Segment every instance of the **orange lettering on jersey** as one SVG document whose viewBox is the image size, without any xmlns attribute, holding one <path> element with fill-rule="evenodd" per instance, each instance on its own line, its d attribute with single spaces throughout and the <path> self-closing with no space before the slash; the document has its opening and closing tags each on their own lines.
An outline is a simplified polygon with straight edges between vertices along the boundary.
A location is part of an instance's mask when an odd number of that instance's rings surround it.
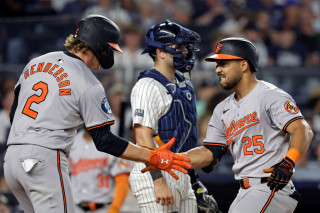
<svg viewBox="0 0 320 213">
<path fill-rule="evenodd" d="M 33 75 L 35 73 L 34 70 L 34 66 L 37 64 L 35 64 L 31 66 L 30 70 L 30 74 Z"/>
<path fill-rule="evenodd" d="M 55 68 L 60 67 L 56 64 L 55 64 L 48 73 L 52 75 L 53 73 L 52 72 Z"/>
<path fill-rule="evenodd" d="M 43 72 L 48 72 L 48 71 L 50 68 L 52 64 L 53 63 L 47 63 L 47 64 L 44 69 Z"/>
<path fill-rule="evenodd" d="M 40 63 L 39 63 L 37 68 L 37 72 L 41 72 L 44 64 L 44 62 Z"/>
<path fill-rule="evenodd" d="M 61 82 L 58 84 L 59 88 L 66 87 L 64 86 L 69 86 L 70 85 L 70 81 L 68 80 Z"/>
<path fill-rule="evenodd" d="M 64 70 L 65 69 L 61 68 L 52 75 L 55 77 L 59 76 L 58 75 L 64 71 Z"/>
<path fill-rule="evenodd" d="M 24 76 L 26 80 L 29 76 L 29 69 L 28 69 L 24 72 Z"/>
<path fill-rule="evenodd" d="M 60 96 L 67 95 L 71 95 L 71 89 L 59 89 L 59 94 Z"/>
<path fill-rule="evenodd" d="M 62 73 L 64 74 L 60 75 L 61 76 L 56 78 L 57 82 L 59 82 L 68 76 L 67 73 Z"/>
<path fill-rule="evenodd" d="M 227 126 L 223 123 L 225 130 L 226 137 L 228 140 L 228 146 L 232 142 L 234 137 L 239 134 L 246 129 L 255 125 L 259 124 L 260 120 L 257 118 L 257 114 L 256 111 L 245 116 L 237 121 L 233 120 L 228 128 L 225 127 Z"/>
<path fill-rule="evenodd" d="M 96 169 L 100 169 L 104 167 L 109 167 L 109 159 L 107 158 L 88 159 L 86 159 L 80 158 L 77 162 L 73 162 L 73 160 L 71 159 L 69 160 L 71 168 L 72 168 L 72 175 L 74 176 L 80 173 Z"/>
</svg>

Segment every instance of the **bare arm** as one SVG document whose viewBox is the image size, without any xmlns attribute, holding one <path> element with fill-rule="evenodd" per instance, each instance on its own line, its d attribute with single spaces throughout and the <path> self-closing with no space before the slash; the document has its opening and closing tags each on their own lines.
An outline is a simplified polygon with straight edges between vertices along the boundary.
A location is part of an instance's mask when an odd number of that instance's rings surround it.
<svg viewBox="0 0 320 213">
<path fill-rule="evenodd" d="M 290 144 L 290 148 L 298 150 L 302 156 L 305 152 L 306 152 L 310 144 L 313 137 L 313 133 L 310 127 L 307 122 L 303 119 L 301 119 L 293 122 L 287 127 L 286 131 L 292 135 L 291 141 Z"/>
<path fill-rule="evenodd" d="M 154 190 L 156 198 L 156 202 L 162 204 L 160 205 L 165 205 L 174 204 L 174 200 L 172 192 L 166 181 L 164 177 L 160 177 L 160 178 L 154 180 Z M 135 130 L 136 140 L 140 146 L 146 146 L 151 148 L 155 148 L 154 142 L 152 137 L 154 133 L 154 130 L 148 127 L 136 124 L 135 126 Z M 159 170 L 157 171 L 161 174 Z"/>
<path fill-rule="evenodd" d="M 183 154 L 187 157 L 191 159 L 191 164 L 193 169 L 203 168 L 208 166 L 212 163 L 213 159 L 213 153 L 208 149 L 203 146 L 199 147 L 197 147 L 190 150 Z"/>
<path fill-rule="evenodd" d="M 132 143 L 129 143 L 128 146 L 124 152 L 120 157 L 124 159 L 140 162 L 141 162 L 145 163 L 149 161 L 150 157 L 150 150 L 147 149 L 136 145 Z"/>
</svg>

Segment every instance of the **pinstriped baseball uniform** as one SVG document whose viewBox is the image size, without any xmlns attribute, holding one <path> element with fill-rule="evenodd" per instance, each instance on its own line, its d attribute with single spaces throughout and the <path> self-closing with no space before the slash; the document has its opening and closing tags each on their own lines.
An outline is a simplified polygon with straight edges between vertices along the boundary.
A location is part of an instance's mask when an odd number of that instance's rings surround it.
<svg viewBox="0 0 320 213">
<path fill-rule="evenodd" d="M 71 151 L 69 159 L 70 165 L 71 181 L 75 204 L 79 204 L 83 202 L 92 202 L 106 204 L 103 208 L 98 209 L 93 212 L 101 212 L 105 213 L 109 208 L 109 204 L 113 201 L 115 185 L 114 177 L 120 174 L 126 173 L 130 173 L 133 165 L 133 162 L 118 158 L 106 153 L 98 151 L 92 141 L 87 142 L 84 137 L 84 131 L 80 131 L 75 138 L 75 143 Z M 77 212 L 85 212 L 81 209 L 76 207 Z"/>
<path fill-rule="evenodd" d="M 232 169 L 235 174 L 235 180 L 249 178 L 249 183 L 251 187 L 248 189 L 240 189 L 237 197 L 232 204 L 229 210 L 230 213 L 241 212 L 249 212 L 248 208 L 255 212 L 259 212 L 265 207 L 265 212 L 293 212 L 298 202 L 289 196 L 294 192 L 294 187 L 292 181 L 282 190 L 272 194 L 266 183 L 260 184 L 260 178 L 265 177 L 269 177 L 269 174 L 264 173 L 263 169 L 271 167 L 282 160 L 289 148 L 290 136 L 286 131 L 287 126 L 294 121 L 298 119 L 303 119 L 302 115 L 291 96 L 282 90 L 271 84 L 263 81 L 259 81 L 254 89 L 239 101 L 235 100 L 234 93 L 227 98 L 216 107 L 211 118 L 208 126 L 206 138 L 203 144 L 210 145 L 220 145 L 229 148 L 235 162 Z"/>
<path fill-rule="evenodd" d="M 84 124 L 88 129 L 114 122 L 114 118 L 105 95 L 104 89 L 88 67 L 76 56 L 67 52 L 53 52 L 33 59 L 26 66 L 21 75 L 17 84 L 20 88 L 19 99 L 8 141 L 9 146 L 5 158 L 5 176 L 9 186 L 26 212 L 44 212 L 49 213 L 66 212 L 70 213 L 74 212 L 74 206 L 68 172 L 66 155 L 70 152 L 77 129 Z M 39 182 L 35 186 L 32 176 Z"/>
<path fill-rule="evenodd" d="M 152 178 L 149 172 L 141 174 L 141 169 L 147 167 L 142 163 L 136 163 L 130 175 L 130 183 L 134 194 L 137 199 L 142 211 L 150 213 L 157 212 L 173 212 L 175 211 L 187 213 L 193 213 L 197 211 L 196 199 L 192 189 L 189 176 L 179 172 L 175 171 L 179 177 L 178 181 L 173 178 L 164 172 L 162 174 L 166 180 L 167 183 L 171 189 L 174 197 L 175 203 L 174 205 L 164 206 L 155 202 L 156 198 L 154 192 L 154 187 Z M 133 117 L 133 124 L 138 124 L 152 128 L 156 135 L 158 132 L 158 122 L 161 117 L 168 112 L 172 102 L 172 96 L 169 94 L 167 89 L 158 81 L 152 78 L 142 78 L 137 82 L 132 91 L 131 96 L 131 101 Z M 157 147 L 156 142 L 155 145 Z"/>
</svg>

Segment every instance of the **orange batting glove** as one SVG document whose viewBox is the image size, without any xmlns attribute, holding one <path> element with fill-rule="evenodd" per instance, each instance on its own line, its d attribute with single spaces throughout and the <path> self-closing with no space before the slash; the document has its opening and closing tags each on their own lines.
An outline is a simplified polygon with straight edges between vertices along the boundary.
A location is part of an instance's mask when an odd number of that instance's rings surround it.
<svg viewBox="0 0 320 213">
<path fill-rule="evenodd" d="M 185 174 L 189 173 L 184 168 L 188 169 L 192 168 L 191 164 L 185 162 L 191 162 L 191 159 L 188 158 L 174 153 L 168 150 L 174 145 L 175 139 L 176 138 L 172 138 L 165 146 L 158 135 L 155 139 L 158 144 L 160 148 L 159 149 L 151 150 L 150 153 L 150 157 L 149 162 L 147 162 L 150 166 L 147 167 L 141 170 L 142 173 L 144 173 L 155 168 L 163 170 L 167 172 L 174 178 L 177 180 L 180 178 L 171 170 L 173 169 L 177 170 Z"/>
</svg>

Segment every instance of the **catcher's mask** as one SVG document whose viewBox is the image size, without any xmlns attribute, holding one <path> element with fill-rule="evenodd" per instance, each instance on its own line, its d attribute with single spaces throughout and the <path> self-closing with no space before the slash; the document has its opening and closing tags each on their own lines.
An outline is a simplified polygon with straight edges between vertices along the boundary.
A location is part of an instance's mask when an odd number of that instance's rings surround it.
<svg viewBox="0 0 320 213">
<path fill-rule="evenodd" d="M 199 52 L 199 49 L 195 48 L 194 43 L 202 41 L 199 35 L 195 32 L 183 27 L 176 23 L 167 20 L 159 24 L 152 26 L 148 31 L 145 37 L 145 43 L 149 46 L 141 53 L 143 54 L 151 51 L 155 48 L 165 50 L 173 54 L 173 63 L 175 68 L 181 72 L 187 72 L 191 71 L 194 66 L 195 61 L 197 56 Z M 188 52 L 187 55 L 184 55 L 182 50 L 170 47 L 172 45 L 184 45 Z"/>
<path fill-rule="evenodd" d="M 118 45 L 120 37 L 120 31 L 118 26 L 114 22 L 107 18 L 103 16 L 97 15 L 90 15 L 80 21 L 78 24 L 76 32 L 74 36 L 77 39 L 89 45 L 89 46 L 100 63 L 103 69 L 107 69 L 113 67 L 114 61 L 113 50 L 116 50 L 122 53 L 124 53 Z"/>
<path fill-rule="evenodd" d="M 248 61 L 250 65 L 252 71 L 257 71 L 258 69 L 258 60 L 259 58 L 257 50 L 253 43 L 248 40 L 243 38 L 231 37 L 229 38 L 223 39 L 218 43 L 216 47 L 215 54 L 204 59 L 207 61 L 215 61 L 221 59 L 243 59 Z"/>
</svg>

